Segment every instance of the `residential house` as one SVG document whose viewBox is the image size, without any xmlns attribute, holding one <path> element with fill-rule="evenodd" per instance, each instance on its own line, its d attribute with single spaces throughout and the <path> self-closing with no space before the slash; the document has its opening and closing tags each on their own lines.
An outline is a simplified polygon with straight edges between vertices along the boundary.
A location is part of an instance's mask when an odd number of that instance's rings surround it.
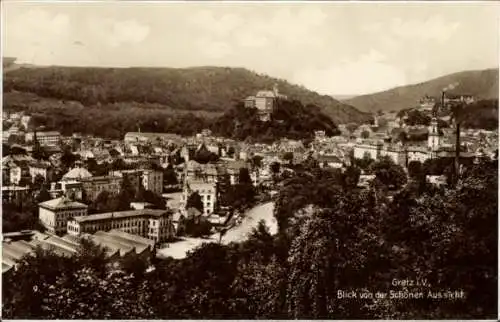
<svg viewBox="0 0 500 322">
<path fill-rule="evenodd" d="M 48 231 L 57 234 L 66 232 L 67 221 L 73 217 L 86 215 L 88 206 L 78 202 L 73 201 L 65 196 L 59 198 L 50 200 L 39 204 L 39 218 L 42 224 L 46 227 Z"/>
<path fill-rule="evenodd" d="M 9 203 L 17 205 L 22 205 L 23 201 L 27 200 L 30 194 L 30 190 L 29 187 L 9 186 L 2 186 L 2 203 L 5 204 Z"/>
<path fill-rule="evenodd" d="M 106 191 L 113 195 L 117 195 L 119 194 L 123 178 L 112 176 L 101 176 L 97 177 L 91 177 L 78 180 L 82 183 L 83 190 L 87 201 L 94 201 L 101 192 Z"/>
<path fill-rule="evenodd" d="M 50 181 L 52 179 L 53 171 L 50 162 L 45 161 L 36 161 L 28 163 L 29 171 L 30 175 L 33 181 L 34 181 L 37 175 L 39 175 L 43 177 L 46 181 Z"/>
<path fill-rule="evenodd" d="M 45 132 L 35 132 L 28 132 L 26 135 L 26 142 L 33 142 L 35 138 L 35 134 L 38 142 L 43 146 L 58 146 L 61 140 L 61 135 L 59 132 L 55 131 L 47 131 Z"/>
<path fill-rule="evenodd" d="M 83 200 L 83 186 L 81 182 L 76 180 L 62 180 L 58 182 L 52 182 L 50 188 L 49 193 L 52 198 L 58 198 L 63 196 L 67 196 L 73 200 Z"/>
<path fill-rule="evenodd" d="M 192 193 L 197 192 L 201 197 L 203 204 L 203 214 L 207 215 L 213 213 L 215 209 L 217 198 L 217 187 L 216 183 L 211 183 L 195 181 L 186 182 L 183 189 L 182 202 L 185 208 L 189 197 Z"/>
</svg>

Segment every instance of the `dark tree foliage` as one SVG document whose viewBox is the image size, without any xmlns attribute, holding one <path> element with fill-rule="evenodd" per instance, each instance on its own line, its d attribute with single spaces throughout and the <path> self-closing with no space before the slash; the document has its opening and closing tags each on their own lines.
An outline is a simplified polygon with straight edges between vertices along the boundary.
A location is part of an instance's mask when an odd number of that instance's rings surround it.
<svg viewBox="0 0 500 322">
<path fill-rule="evenodd" d="M 194 208 L 198 210 L 202 213 L 204 213 L 204 205 L 201 197 L 199 193 L 197 192 L 192 192 L 188 197 L 186 204 L 186 209 L 193 208 Z"/>
<path fill-rule="evenodd" d="M 399 165 L 395 164 L 389 157 L 384 157 L 377 161 L 371 165 L 371 172 L 376 175 L 376 180 L 390 189 L 396 190 L 400 188 L 407 183 L 407 176 L 404 169 Z"/>
<path fill-rule="evenodd" d="M 480 100 L 468 106 L 466 106 L 461 117 L 463 121 L 462 125 L 468 128 L 474 128 L 479 129 L 494 130 L 498 128 L 498 100 Z"/>
<path fill-rule="evenodd" d="M 254 140 L 265 142 L 272 142 L 284 137 L 292 139 L 312 139 L 316 130 L 324 130 L 326 135 L 330 136 L 339 134 L 337 127 L 330 118 L 320 112 L 319 108 L 315 106 L 304 106 L 298 101 L 290 101 L 284 100 L 279 103 L 273 112 L 270 122 L 261 122 L 256 109 L 246 108 L 242 103 L 238 104 L 219 118 L 212 124 L 211 128 L 214 134 L 233 138 L 239 140 L 244 140 L 250 137 Z"/>
<path fill-rule="evenodd" d="M 273 236 L 262 222 L 258 224 L 247 240 L 227 245 L 207 243 L 192 251 L 183 259 L 168 259 L 159 261 L 152 272 L 144 272 L 149 264 L 134 256 L 122 261 L 122 271 L 115 271 L 104 251 L 86 242 L 76 256 L 67 259 L 39 249 L 30 257 L 22 260 L 19 268 L 4 276 L 2 313 L 6 318 L 71 319 L 153 319 L 296 319 L 495 319 L 497 314 L 497 276 L 498 162 L 484 161 L 465 168 L 456 186 L 433 190 L 428 187 L 417 196 L 409 185 L 388 198 L 377 187 L 361 190 L 345 184 L 348 174 L 335 169 L 297 168 L 291 177 L 283 181 L 273 210 L 279 227 L 278 234 Z M 338 299 L 338 291 L 421 292 L 426 295 L 421 299 L 366 298 Z M 449 291 L 463 291 L 466 297 L 457 299 L 432 299 L 437 293 Z M 429 285 L 393 286 L 393 279 L 426 281 Z"/>
</svg>

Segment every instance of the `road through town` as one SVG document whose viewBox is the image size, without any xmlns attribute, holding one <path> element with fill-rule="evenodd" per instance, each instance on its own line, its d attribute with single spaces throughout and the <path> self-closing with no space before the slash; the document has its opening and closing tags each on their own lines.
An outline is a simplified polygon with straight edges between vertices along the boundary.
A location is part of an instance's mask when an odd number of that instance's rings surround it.
<svg viewBox="0 0 500 322">
<path fill-rule="evenodd" d="M 258 225 L 259 221 L 264 220 L 272 235 L 277 232 L 277 222 L 273 215 L 274 205 L 273 201 L 258 205 L 247 211 L 241 223 L 227 231 L 227 233 L 223 236 L 222 241 L 223 244 L 228 244 L 232 242 L 240 242 L 246 240 L 248 234 L 252 232 L 252 229 Z M 157 254 L 160 258 L 172 257 L 178 259 L 186 258 L 187 252 L 200 246 L 204 243 L 219 242 L 219 234 L 215 234 L 207 238 L 183 238 L 183 240 L 169 244 L 167 248 L 158 249 Z"/>
</svg>

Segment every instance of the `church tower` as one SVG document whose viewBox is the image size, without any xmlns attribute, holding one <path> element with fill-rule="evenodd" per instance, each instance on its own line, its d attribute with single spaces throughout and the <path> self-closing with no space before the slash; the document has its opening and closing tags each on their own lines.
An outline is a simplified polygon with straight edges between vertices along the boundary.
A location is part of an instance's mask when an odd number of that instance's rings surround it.
<svg viewBox="0 0 500 322">
<path fill-rule="evenodd" d="M 438 150 L 440 145 L 440 141 L 438 125 L 438 121 L 436 117 L 433 117 L 430 124 L 429 128 L 428 137 L 428 147 L 432 150 Z"/>
</svg>

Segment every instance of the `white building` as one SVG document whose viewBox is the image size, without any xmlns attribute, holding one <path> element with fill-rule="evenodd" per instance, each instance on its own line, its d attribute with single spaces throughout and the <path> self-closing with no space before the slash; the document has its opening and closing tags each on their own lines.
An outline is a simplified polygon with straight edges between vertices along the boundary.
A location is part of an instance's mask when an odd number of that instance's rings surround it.
<svg viewBox="0 0 500 322">
<path fill-rule="evenodd" d="M 149 190 L 158 195 L 161 195 L 163 191 L 163 172 L 154 170 L 143 170 L 142 173 L 142 183 L 145 189 Z"/>
<path fill-rule="evenodd" d="M 432 118 L 429 128 L 428 139 L 428 147 L 432 150 L 434 151 L 439 149 L 440 145 L 440 139 L 438 127 L 438 122 L 436 118 Z"/>
<path fill-rule="evenodd" d="M 206 215 L 211 214 L 215 211 L 215 206 L 217 193 L 216 184 L 214 183 L 203 182 L 199 182 L 193 181 L 194 182 L 189 182 L 184 186 L 182 198 L 182 202 L 185 208 L 189 196 L 196 191 L 201 197 L 204 206 L 203 213 Z"/>
<path fill-rule="evenodd" d="M 166 241 L 174 236 L 174 228 L 172 220 L 172 212 L 169 210 L 147 209 L 133 210 L 80 216 L 76 216 L 67 223 L 67 230 L 70 235 L 92 234 L 101 231 L 109 231 L 114 229 L 123 231 L 127 233 L 137 235 L 160 243 Z"/>
<path fill-rule="evenodd" d="M 55 131 L 48 131 L 46 132 L 36 132 L 36 136 L 37 140 L 40 144 L 40 145 L 51 146 L 55 146 L 59 144 L 61 140 L 61 135 L 59 132 Z M 30 132 L 26 134 L 26 142 L 33 142 L 34 140 L 35 133 L 34 132 Z"/>
<path fill-rule="evenodd" d="M 74 217 L 87 215 L 87 210 L 88 206 L 84 204 L 70 200 L 70 199 L 63 196 L 63 197 L 47 201 L 39 204 L 39 218 L 42 223 L 47 229 L 49 231 L 53 233 L 62 233 L 66 232 L 68 220 Z"/>
</svg>

